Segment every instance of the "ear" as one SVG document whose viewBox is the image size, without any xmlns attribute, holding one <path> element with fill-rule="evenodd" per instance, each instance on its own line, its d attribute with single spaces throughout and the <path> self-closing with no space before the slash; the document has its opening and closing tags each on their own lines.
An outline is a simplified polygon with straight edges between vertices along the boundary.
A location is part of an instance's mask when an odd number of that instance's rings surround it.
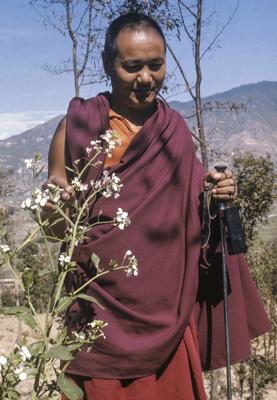
<svg viewBox="0 0 277 400">
<path fill-rule="evenodd" d="M 102 59 L 104 70 L 107 76 L 110 76 L 110 68 L 107 55 L 106 55 L 105 51 L 102 51 L 101 56 L 102 54 Z"/>
</svg>

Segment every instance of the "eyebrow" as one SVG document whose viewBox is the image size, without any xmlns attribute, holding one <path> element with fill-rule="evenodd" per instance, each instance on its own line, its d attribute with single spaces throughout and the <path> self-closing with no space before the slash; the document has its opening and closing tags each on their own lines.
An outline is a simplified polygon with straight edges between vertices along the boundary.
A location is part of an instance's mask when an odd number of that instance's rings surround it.
<svg viewBox="0 0 277 400">
<path fill-rule="evenodd" d="M 134 59 L 127 59 L 123 61 L 124 60 L 120 61 L 125 64 L 129 64 L 144 63 L 148 63 L 163 62 L 165 61 L 164 58 L 160 57 L 156 58 L 150 60 Z"/>
</svg>

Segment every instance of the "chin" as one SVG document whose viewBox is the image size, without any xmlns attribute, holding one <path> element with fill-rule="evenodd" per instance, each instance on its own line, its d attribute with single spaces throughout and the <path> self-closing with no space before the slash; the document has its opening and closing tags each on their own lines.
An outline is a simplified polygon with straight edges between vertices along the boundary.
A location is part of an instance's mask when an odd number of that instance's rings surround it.
<svg viewBox="0 0 277 400">
<path fill-rule="evenodd" d="M 139 97 L 135 96 L 130 99 L 134 107 L 142 107 L 140 108 L 146 107 L 154 103 L 155 101 L 157 96 L 156 94 L 152 94 L 149 96 L 145 97 L 141 96 Z"/>
</svg>

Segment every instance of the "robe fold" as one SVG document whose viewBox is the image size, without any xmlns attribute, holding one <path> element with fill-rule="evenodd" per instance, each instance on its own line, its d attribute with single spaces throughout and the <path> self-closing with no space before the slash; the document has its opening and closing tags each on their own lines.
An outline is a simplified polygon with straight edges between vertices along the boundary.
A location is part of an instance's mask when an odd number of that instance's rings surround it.
<svg viewBox="0 0 277 400">
<path fill-rule="evenodd" d="M 111 173 L 115 172 L 120 178 L 123 185 L 118 199 L 98 197 L 91 210 L 91 221 L 101 213 L 101 218 L 113 219 L 119 206 L 128 213 L 132 223 L 122 231 L 110 224 L 97 225 L 88 235 L 88 239 L 77 246 L 74 255 L 78 270 L 67 279 L 66 286 L 69 291 L 93 276 L 95 270 L 90 257 L 93 252 L 99 256 L 103 267 L 108 266 L 110 259 L 121 261 L 126 251 L 130 249 L 138 259 L 139 273 L 137 277 L 126 277 L 122 271 L 114 271 L 96 280 L 86 289 L 86 293 L 96 298 L 104 309 L 80 300 L 72 305 L 67 312 L 66 321 L 69 331 L 78 331 L 94 318 L 108 322 L 105 332 L 106 339 L 98 339 L 89 353 L 84 349 L 77 354 L 67 369 L 68 373 L 96 378 L 119 379 L 131 379 L 155 374 L 171 357 L 180 342 L 192 313 L 195 312 L 198 324 L 199 345 L 203 368 L 207 369 L 221 367 L 225 360 L 224 335 L 220 275 L 220 254 L 216 229 L 208 249 L 201 256 L 201 204 L 204 170 L 196 155 L 190 133 L 181 115 L 158 100 L 156 110 L 133 139 L 117 165 L 105 169 Z M 269 323 L 243 256 L 229 256 L 228 260 L 230 291 L 229 297 L 232 363 L 249 356 L 249 339 L 263 333 L 269 329 Z M 103 94 L 87 100 L 75 98 L 70 103 L 67 115 L 66 140 L 66 161 L 69 168 L 76 159 L 80 160 L 78 167 L 81 171 L 87 156 L 86 150 L 92 140 L 97 140 L 109 127 L 109 98 Z M 101 170 L 91 167 L 83 178 L 85 184 L 100 177 Z"/>
</svg>

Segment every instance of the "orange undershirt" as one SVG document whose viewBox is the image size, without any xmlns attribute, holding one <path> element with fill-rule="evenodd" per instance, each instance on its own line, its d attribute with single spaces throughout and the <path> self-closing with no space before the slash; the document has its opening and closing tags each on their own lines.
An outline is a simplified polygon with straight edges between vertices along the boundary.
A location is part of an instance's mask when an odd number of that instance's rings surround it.
<svg viewBox="0 0 277 400">
<path fill-rule="evenodd" d="M 113 151 L 111 157 L 106 157 L 104 166 L 107 167 L 118 164 L 122 156 L 126 150 L 132 140 L 136 134 L 138 130 L 133 128 L 129 122 L 129 121 L 124 118 L 110 109 L 109 115 L 110 119 L 109 125 L 110 129 L 115 130 L 121 142 L 121 145 L 116 147 Z"/>
</svg>

